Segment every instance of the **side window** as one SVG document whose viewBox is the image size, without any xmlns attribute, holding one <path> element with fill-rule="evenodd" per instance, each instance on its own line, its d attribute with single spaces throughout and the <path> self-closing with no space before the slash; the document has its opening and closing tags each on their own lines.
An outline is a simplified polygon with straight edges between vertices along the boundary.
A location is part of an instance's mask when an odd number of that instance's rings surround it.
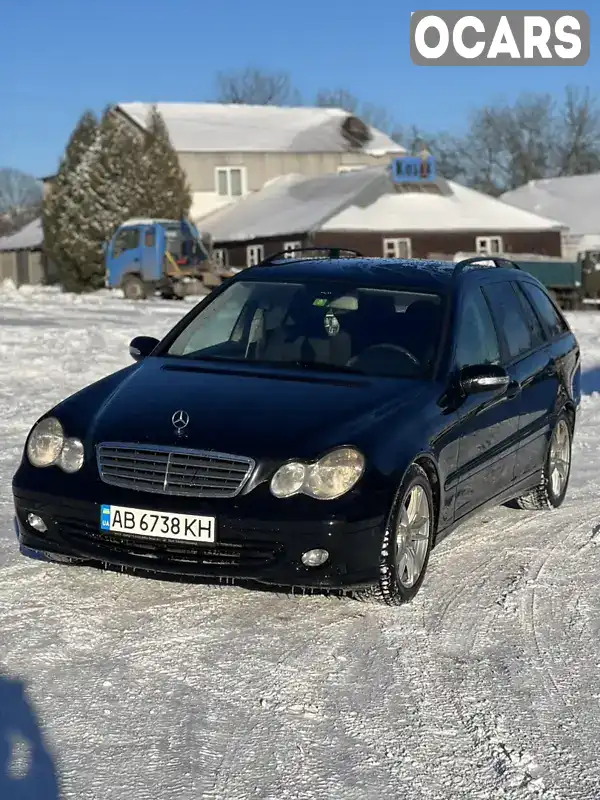
<svg viewBox="0 0 600 800">
<path fill-rule="evenodd" d="M 455 366 L 459 368 L 481 364 L 500 363 L 500 349 L 497 335 L 490 312 L 480 289 L 471 292 L 465 297 L 458 326 L 455 356 Z"/>
<path fill-rule="evenodd" d="M 546 336 L 539 319 L 534 310 L 530 301 L 524 293 L 520 284 L 513 281 L 513 288 L 517 295 L 522 308 L 523 314 L 531 334 L 533 346 L 537 347 L 543 345 L 546 340 Z"/>
<path fill-rule="evenodd" d="M 531 301 L 537 312 L 542 319 L 548 330 L 551 338 L 561 335 L 569 330 L 567 323 L 558 311 L 549 296 L 541 289 L 532 284 L 525 282 L 520 285 L 524 292 Z"/>
<path fill-rule="evenodd" d="M 509 360 L 515 359 L 533 348 L 534 341 L 526 320 L 521 303 L 510 282 L 502 282 L 489 285 L 483 290 L 490 305 L 497 329 L 502 332 L 507 346 Z"/>
<path fill-rule="evenodd" d="M 145 237 L 144 239 L 145 247 L 149 248 L 153 248 L 155 245 L 155 232 L 152 228 L 148 228 L 145 232 Z"/>
<path fill-rule="evenodd" d="M 116 257 L 129 250 L 136 249 L 139 245 L 139 228 L 127 228 L 120 231 L 117 235 L 115 241 L 113 255 Z"/>
</svg>

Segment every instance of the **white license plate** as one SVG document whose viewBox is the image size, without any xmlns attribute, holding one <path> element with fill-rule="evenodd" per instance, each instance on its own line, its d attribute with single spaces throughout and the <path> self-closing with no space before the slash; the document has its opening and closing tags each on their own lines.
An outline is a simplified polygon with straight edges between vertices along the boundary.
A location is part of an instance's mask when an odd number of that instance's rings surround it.
<svg viewBox="0 0 600 800">
<path fill-rule="evenodd" d="M 212 517 L 160 512 L 109 505 L 101 505 L 100 527 L 101 531 L 108 531 L 137 536 L 161 538 L 182 541 L 204 543 L 215 543 L 216 518 Z"/>
</svg>

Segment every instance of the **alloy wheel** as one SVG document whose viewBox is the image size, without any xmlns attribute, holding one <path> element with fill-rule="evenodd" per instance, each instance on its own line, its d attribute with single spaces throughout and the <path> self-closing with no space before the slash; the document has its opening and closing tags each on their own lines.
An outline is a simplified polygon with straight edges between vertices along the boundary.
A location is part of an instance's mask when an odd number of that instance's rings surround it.
<svg viewBox="0 0 600 800">
<path fill-rule="evenodd" d="M 410 489 L 405 498 L 398 519 L 396 534 L 396 576 L 399 583 L 405 588 L 411 588 L 419 579 L 427 556 L 431 525 L 431 510 L 428 497 L 423 487 L 417 484 Z"/>
<path fill-rule="evenodd" d="M 560 497 L 566 485 L 569 475 L 571 459 L 570 433 L 566 419 L 560 419 L 557 424 L 553 433 L 550 447 L 549 466 L 549 478 L 551 490 L 555 497 Z"/>
</svg>

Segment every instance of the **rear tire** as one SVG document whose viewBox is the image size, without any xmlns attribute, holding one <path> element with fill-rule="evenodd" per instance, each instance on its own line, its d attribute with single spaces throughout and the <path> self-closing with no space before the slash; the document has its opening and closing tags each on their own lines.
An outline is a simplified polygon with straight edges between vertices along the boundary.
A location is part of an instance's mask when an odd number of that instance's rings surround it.
<svg viewBox="0 0 600 800">
<path fill-rule="evenodd" d="M 355 596 L 359 600 L 392 606 L 398 606 L 411 601 L 419 591 L 425 576 L 435 532 L 435 518 L 433 494 L 427 474 L 419 465 L 413 463 L 405 475 L 388 521 L 383 539 L 380 560 L 380 575 L 379 584 L 371 589 L 360 591 Z"/>
<path fill-rule="evenodd" d="M 526 510 L 550 510 L 558 508 L 564 501 L 568 487 L 571 469 L 573 425 L 570 416 L 563 410 L 557 420 L 552 433 L 541 479 L 537 487 L 515 500 L 517 507 Z"/>
<path fill-rule="evenodd" d="M 123 281 L 122 288 L 125 298 L 129 300 L 141 300 L 146 299 L 147 295 L 146 287 L 141 278 L 135 275 L 129 275 Z"/>
</svg>

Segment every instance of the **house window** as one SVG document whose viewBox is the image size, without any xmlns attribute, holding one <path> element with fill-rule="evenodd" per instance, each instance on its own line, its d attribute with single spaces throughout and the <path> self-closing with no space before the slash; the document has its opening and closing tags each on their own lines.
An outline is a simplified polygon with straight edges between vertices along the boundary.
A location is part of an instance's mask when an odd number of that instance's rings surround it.
<svg viewBox="0 0 600 800">
<path fill-rule="evenodd" d="M 410 238 L 387 238 L 383 240 L 383 256 L 386 258 L 411 258 L 412 249 Z"/>
<path fill-rule="evenodd" d="M 263 245 L 253 245 L 247 247 L 247 266 L 249 267 L 257 264 L 261 262 L 264 258 L 264 249 Z"/>
<path fill-rule="evenodd" d="M 477 254 L 484 254 L 489 255 L 504 253 L 502 237 L 498 236 L 478 236 L 476 239 L 476 250 Z"/>
<path fill-rule="evenodd" d="M 217 167 L 215 170 L 215 180 L 217 195 L 225 197 L 239 197 L 246 193 L 246 173 L 244 167 Z"/>
<path fill-rule="evenodd" d="M 294 251 L 302 249 L 302 241 L 292 241 L 290 242 L 284 242 L 283 249 L 285 253 L 285 258 L 294 258 Z"/>
<path fill-rule="evenodd" d="M 215 249 L 212 253 L 214 263 L 219 266 L 228 266 L 228 251 L 224 249 Z"/>
</svg>

